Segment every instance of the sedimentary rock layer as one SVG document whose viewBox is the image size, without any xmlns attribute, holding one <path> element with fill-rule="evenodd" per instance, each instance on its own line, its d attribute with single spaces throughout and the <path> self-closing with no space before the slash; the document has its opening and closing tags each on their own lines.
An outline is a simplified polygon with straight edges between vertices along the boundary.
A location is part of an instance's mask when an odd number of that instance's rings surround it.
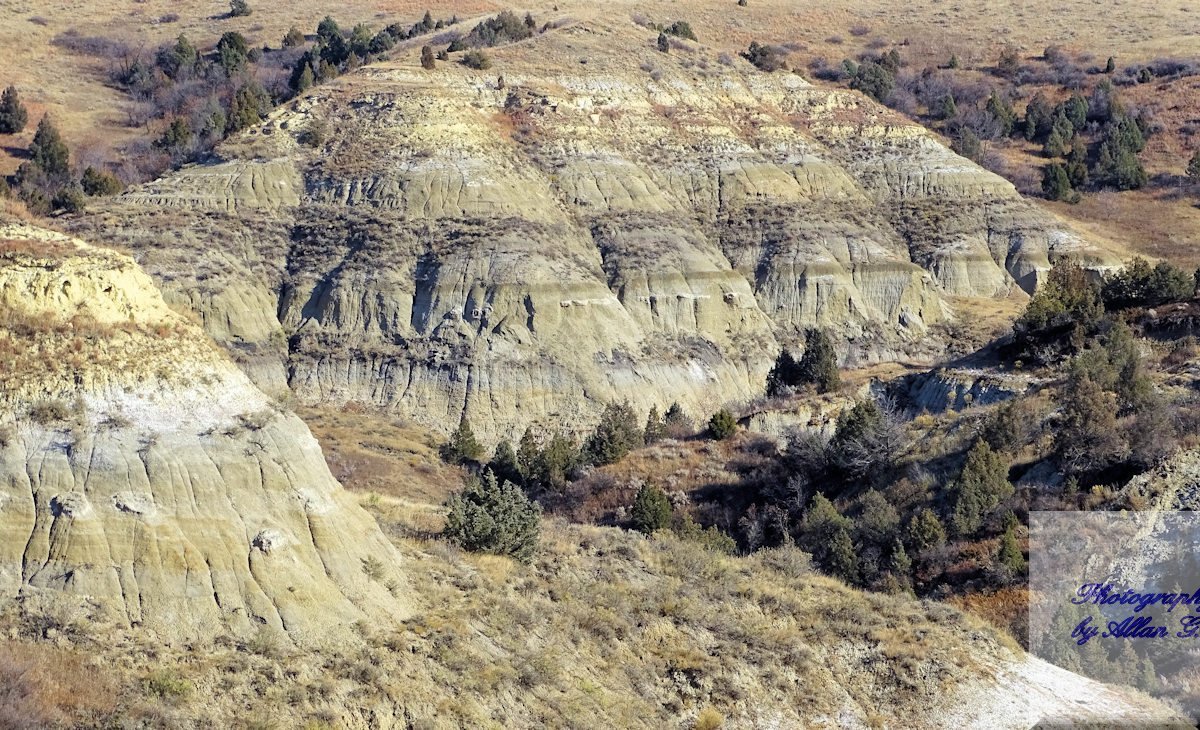
<svg viewBox="0 0 1200 730">
<path fill-rule="evenodd" d="M 297 417 L 262 393 L 193 322 L 166 306 L 150 279 L 128 257 L 55 234 L 18 225 L 0 226 L 0 418 L 0 596 L 38 603 L 71 599 L 118 623 L 141 626 L 168 641 L 229 635 L 248 639 L 261 631 L 276 631 L 298 643 L 311 645 L 353 637 L 350 625 L 359 619 L 394 620 L 408 611 L 397 556 L 374 522 L 334 480 L 311 433 Z"/>
<path fill-rule="evenodd" d="M 953 316 L 943 296 L 996 297 L 1020 287 L 1031 291 L 1057 252 L 1095 253 L 1061 222 L 1020 198 L 1010 183 L 955 155 L 928 132 L 853 92 L 817 88 L 794 73 L 767 74 L 697 45 L 659 54 L 644 29 L 626 20 L 593 20 L 562 25 L 521 44 L 492 50 L 495 68 L 484 74 L 448 62 L 429 72 L 418 67 L 414 47 L 313 90 L 222 147 L 217 158 L 140 187 L 80 225 L 137 250 L 169 299 L 195 308 L 213 337 L 238 353 L 240 363 L 261 387 L 277 392 L 286 384 L 305 401 L 367 401 L 445 431 L 466 412 L 484 437 L 515 436 L 532 422 L 578 429 L 591 424 L 606 400 L 627 398 L 640 410 L 677 401 L 696 416 L 761 393 L 766 370 L 781 346 L 798 347 L 809 326 L 833 330 L 846 363 L 880 360 L 932 351 L 931 328 Z"/>
</svg>

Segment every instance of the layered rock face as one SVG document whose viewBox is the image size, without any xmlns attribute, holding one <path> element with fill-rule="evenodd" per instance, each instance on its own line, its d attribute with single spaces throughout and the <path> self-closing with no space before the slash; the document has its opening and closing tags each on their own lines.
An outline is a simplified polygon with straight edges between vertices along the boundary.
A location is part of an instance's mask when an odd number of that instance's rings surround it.
<svg viewBox="0 0 1200 730">
<path fill-rule="evenodd" d="M 304 400 L 369 402 L 445 431 L 465 412 L 485 438 L 519 435 L 527 424 L 588 427 L 608 399 L 627 399 L 640 410 L 677 401 L 696 416 L 761 393 L 765 373 L 781 345 L 798 347 L 805 327 L 828 327 L 844 342 L 843 359 L 853 364 L 930 351 L 929 327 L 952 316 L 943 295 L 995 297 L 1018 285 L 1030 291 L 1055 252 L 1087 248 L 1073 232 L 1020 198 L 1010 184 L 950 152 L 929 133 L 853 93 L 818 89 L 794 74 L 766 74 L 698 47 L 668 55 L 655 52 L 646 30 L 626 21 L 590 19 L 493 52 L 495 70 L 484 75 L 449 63 L 430 73 L 415 65 L 415 47 L 314 90 L 220 150 L 222 160 L 188 168 L 138 189 L 80 225 L 137 250 L 169 299 L 196 309 L 212 337 L 239 353 L 239 362 L 260 386 L 276 392 L 286 383 Z M 318 149 L 308 146 L 317 127 L 326 131 Z"/>
<path fill-rule="evenodd" d="M 0 594 L 32 603 L 72 599 L 121 624 L 140 626 L 167 641 L 230 636 L 248 638 L 263 630 L 276 630 L 302 646 L 349 639 L 354 620 L 401 618 L 408 612 L 396 553 L 375 523 L 331 477 L 316 441 L 298 418 L 266 397 L 195 324 L 168 308 L 148 277 L 128 257 L 20 224 L 0 226 L 0 417 Z"/>
</svg>

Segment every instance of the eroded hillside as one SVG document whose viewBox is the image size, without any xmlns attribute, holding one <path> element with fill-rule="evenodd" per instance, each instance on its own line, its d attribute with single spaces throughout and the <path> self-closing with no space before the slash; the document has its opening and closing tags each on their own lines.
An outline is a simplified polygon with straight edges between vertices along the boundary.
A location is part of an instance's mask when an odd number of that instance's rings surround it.
<svg viewBox="0 0 1200 730">
<path fill-rule="evenodd" d="M 297 416 L 259 391 L 189 319 L 169 309 L 148 277 L 128 257 L 24 224 L 0 226 L 0 438 L 0 593 L 30 612 L 51 610 L 79 621 L 137 627 L 164 642 L 275 632 L 282 641 L 311 646 L 354 636 L 348 625 L 362 619 L 395 620 L 409 609 L 394 552 L 373 522 L 330 476 L 317 443 Z M 376 579 L 367 577 L 364 560 L 380 566 Z"/>
<path fill-rule="evenodd" d="M 211 336 L 234 351 L 256 382 L 274 393 L 288 385 L 305 402 L 369 402 L 444 431 L 466 413 L 486 437 L 514 436 L 531 423 L 578 429 L 592 422 L 605 401 L 627 399 L 641 410 L 679 400 L 690 412 L 708 413 L 717 403 L 754 398 L 780 345 L 797 346 L 806 327 L 830 327 L 843 342 L 847 363 L 934 355 L 938 325 L 954 316 L 947 297 L 1002 298 L 1018 287 L 1031 290 L 1053 256 L 1070 252 L 1100 266 L 1113 258 L 1017 195 L 1010 184 L 950 152 L 934 136 L 854 93 L 817 89 L 795 74 L 768 74 L 697 45 L 659 54 L 646 30 L 627 20 L 592 20 L 559 27 L 493 52 L 495 67 L 485 74 L 446 62 L 431 72 L 418 68 L 415 47 L 314 90 L 220 148 L 219 157 L 140 187 L 77 224 L 96 238 L 132 247 L 170 300 L 197 311 Z"/>
<path fill-rule="evenodd" d="M 639 727 L 737 725 L 861 727 L 897 723 L 915 727 L 994 726 L 997 715 L 1016 724 L 1047 718 L 1174 722 L 1173 711 L 1131 691 L 1105 687 L 1032 659 L 976 620 L 947 607 L 903 597 L 861 593 L 813 572 L 807 555 L 792 547 L 741 558 L 714 553 L 665 533 L 650 539 L 623 530 L 548 523 L 533 564 L 459 553 L 429 535 L 443 519 L 413 488 L 397 487 L 402 498 L 369 499 L 385 531 L 331 478 L 315 441 L 297 417 L 264 396 L 190 320 L 167 307 L 147 276 L 128 257 L 25 224 L 0 228 L 0 350 L 5 377 L 0 396 L 0 587 L 11 600 L 0 618 L 9 638 L 0 648 L 0 675 L 25 701 L 0 700 L 3 716 L 40 726 L 135 722 L 146 727 L 204 727 L 271 723 L 364 727 L 554 725 Z M 44 681 L 51 661 L 68 673 L 59 679 L 74 692 L 52 694 Z M 104 671 L 103 691 L 87 691 L 87 671 Z M 1065 703 L 1062 696 L 1093 696 L 1086 708 Z"/>
</svg>

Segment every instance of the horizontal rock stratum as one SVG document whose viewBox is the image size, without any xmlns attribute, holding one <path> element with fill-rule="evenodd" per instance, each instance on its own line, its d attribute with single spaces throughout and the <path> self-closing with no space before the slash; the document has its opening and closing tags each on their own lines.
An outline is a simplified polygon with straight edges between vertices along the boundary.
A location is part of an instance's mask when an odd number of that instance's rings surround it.
<svg viewBox="0 0 1200 730">
<path fill-rule="evenodd" d="M 816 87 L 794 73 L 761 73 L 746 62 L 692 43 L 665 55 L 654 49 L 654 33 L 626 19 L 595 15 L 491 51 L 494 69 L 480 73 L 450 62 L 422 71 L 414 46 L 311 91 L 221 147 L 216 157 L 132 190 L 108 208 L 77 223 L 82 231 L 135 249 L 170 301 L 193 308 L 215 340 L 237 352 L 245 372 L 271 393 L 289 386 L 304 401 L 372 403 L 444 432 L 465 412 L 485 437 L 517 436 L 530 423 L 578 430 L 592 423 L 606 401 L 626 399 L 642 411 L 678 401 L 695 416 L 762 394 L 765 373 L 781 345 L 799 346 L 804 328 L 821 325 L 836 332 L 845 361 L 858 363 L 931 352 L 931 327 L 953 317 L 947 297 L 1004 297 L 1016 286 L 1031 292 L 1052 257 L 1069 252 L 1101 265 L 1109 259 L 1052 215 L 1020 197 L 1009 182 L 954 154 L 936 136 L 854 92 Z"/>
<path fill-rule="evenodd" d="M 193 322 L 168 308 L 151 281 L 129 257 L 26 225 L 0 225 L 0 498 L 0 596 L 35 604 L 74 599 L 119 624 L 141 627 L 166 641 L 252 636 L 265 629 L 285 633 L 294 643 L 312 645 L 351 637 L 350 625 L 361 619 L 403 618 L 408 610 L 396 552 L 375 523 L 332 478 L 316 441 L 297 417 L 265 396 Z"/>
</svg>

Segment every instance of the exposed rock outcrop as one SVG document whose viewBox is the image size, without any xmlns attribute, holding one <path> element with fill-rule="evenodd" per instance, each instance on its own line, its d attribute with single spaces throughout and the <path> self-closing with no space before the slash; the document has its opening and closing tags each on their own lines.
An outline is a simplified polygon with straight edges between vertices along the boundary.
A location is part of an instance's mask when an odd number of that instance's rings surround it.
<svg viewBox="0 0 1200 730">
<path fill-rule="evenodd" d="M 0 595 L 36 603 L 65 596 L 120 624 L 139 626 L 168 642 L 229 635 L 244 638 L 272 629 L 305 646 L 350 639 L 355 620 L 405 616 L 407 605 L 397 555 L 375 523 L 331 477 L 316 441 L 297 417 L 265 396 L 192 321 L 168 308 L 147 276 L 128 257 L 21 224 L 0 227 L 0 462 Z"/>
<path fill-rule="evenodd" d="M 887 394 L 898 399 L 899 404 L 915 412 L 941 413 L 947 410 L 961 410 L 970 406 L 984 406 L 1004 401 L 1022 394 L 1027 391 L 1033 381 L 1028 376 L 973 369 L 940 368 L 931 371 L 909 375 L 887 385 Z"/>
<path fill-rule="evenodd" d="M 190 167 L 134 190 L 80 227 L 138 250 L 170 300 L 196 308 L 211 336 L 235 350 L 254 382 L 274 393 L 286 382 L 305 401 L 364 401 L 445 431 L 465 412 L 485 439 L 517 435 L 531 422 L 578 429 L 590 425 L 607 399 L 628 399 L 640 410 L 677 401 L 695 415 L 761 394 L 765 373 L 781 345 L 799 346 L 805 327 L 828 327 L 843 344 L 843 359 L 859 363 L 934 352 L 930 327 L 952 316 L 943 295 L 995 297 L 1019 286 L 1031 291 L 1053 255 L 1066 250 L 1104 259 L 1062 223 L 1019 197 L 1010 183 L 951 153 L 932 134 L 855 93 L 817 88 L 794 74 L 765 74 L 740 61 L 709 62 L 703 49 L 668 56 L 652 50 L 644 29 L 624 20 L 590 18 L 493 52 L 503 82 L 449 63 L 432 72 L 417 68 L 413 48 L 311 91 L 219 149 L 220 160 Z M 330 131 L 317 149 L 302 144 L 311 125 Z"/>
</svg>

